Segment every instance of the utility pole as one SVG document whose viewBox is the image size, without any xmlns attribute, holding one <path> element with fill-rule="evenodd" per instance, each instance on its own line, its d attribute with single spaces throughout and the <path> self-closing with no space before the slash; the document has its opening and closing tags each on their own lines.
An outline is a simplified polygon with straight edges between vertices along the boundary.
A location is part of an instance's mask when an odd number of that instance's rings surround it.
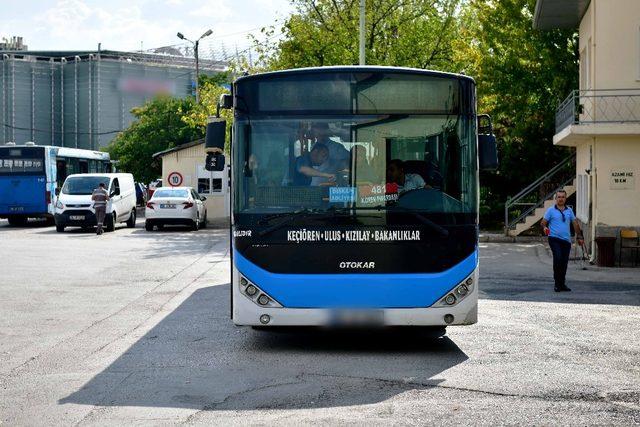
<svg viewBox="0 0 640 427">
<path fill-rule="evenodd" d="M 195 41 L 194 48 L 195 59 L 196 73 L 196 104 L 200 104 L 199 83 L 199 58 L 198 54 L 199 48 L 199 39 Z"/>
<path fill-rule="evenodd" d="M 194 46 L 195 65 L 196 71 L 195 81 L 196 91 L 196 103 L 198 104 L 200 103 L 199 84 L 199 58 L 198 54 L 199 46 L 199 41 L 204 38 L 212 34 L 212 30 L 210 29 L 203 34 L 194 42 L 185 37 L 182 33 L 178 32 L 177 35 L 178 38 L 191 42 Z"/>
<path fill-rule="evenodd" d="M 366 0 L 360 0 L 360 8 L 359 31 L 359 65 L 365 65 L 366 62 L 365 59 L 365 4 Z"/>
</svg>

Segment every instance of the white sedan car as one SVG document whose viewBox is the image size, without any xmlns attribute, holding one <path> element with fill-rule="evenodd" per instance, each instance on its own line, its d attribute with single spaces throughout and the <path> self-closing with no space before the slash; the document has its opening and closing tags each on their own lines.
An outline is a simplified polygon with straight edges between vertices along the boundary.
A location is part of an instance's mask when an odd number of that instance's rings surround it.
<svg viewBox="0 0 640 427">
<path fill-rule="evenodd" d="M 154 192 L 152 198 L 146 203 L 145 218 L 145 229 L 151 232 L 156 225 L 160 230 L 166 225 L 187 225 L 193 230 L 197 230 L 201 227 L 206 226 L 207 214 L 206 207 L 204 203 L 205 197 L 200 197 L 192 187 L 159 187 Z"/>
</svg>

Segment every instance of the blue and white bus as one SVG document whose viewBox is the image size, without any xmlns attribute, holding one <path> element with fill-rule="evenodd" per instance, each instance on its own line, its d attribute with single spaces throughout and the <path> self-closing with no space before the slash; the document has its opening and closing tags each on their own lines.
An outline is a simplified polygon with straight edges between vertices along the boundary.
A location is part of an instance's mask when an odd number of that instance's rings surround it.
<svg viewBox="0 0 640 427">
<path fill-rule="evenodd" d="M 55 190 L 61 187 L 67 175 L 78 173 L 90 173 L 111 172 L 112 167 L 108 153 L 89 150 L 50 146 L 40 146 L 30 143 L 19 145 L 9 143 L 0 147 L 0 218 L 7 218 L 11 225 L 24 225 L 29 218 L 43 218 L 52 219 L 54 214 Z"/>
<path fill-rule="evenodd" d="M 496 167 L 495 140 L 488 125 L 479 139 L 474 80 L 467 76 L 405 68 L 348 66 L 289 70 L 242 77 L 233 84 L 232 95 L 221 101 L 223 108 L 233 105 L 234 117 L 231 151 L 232 319 L 235 324 L 259 327 L 304 325 L 311 326 L 364 324 L 430 326 L 441 332 L 448 325 L 468 325 L 477 322 L 478 280 L 478 229 L 479 169 Z"/>
</svg>

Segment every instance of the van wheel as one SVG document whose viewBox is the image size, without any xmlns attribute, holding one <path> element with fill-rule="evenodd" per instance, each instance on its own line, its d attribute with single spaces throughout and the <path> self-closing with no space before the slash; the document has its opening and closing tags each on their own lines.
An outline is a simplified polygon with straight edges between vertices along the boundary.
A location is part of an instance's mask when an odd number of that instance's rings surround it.
<svg viewBox="0 0 640 427">
<path fill-rule="evenodd" d="M 154 225 L 148 222 L 145 222 L 145 230 L 148 231 L 153 231 L 154 226 L 152 226 Z"/>
<path fill-rule="evenodd" d="M 56 231 L 59 232 L 64 232 L 65 228 L 65 226 L 61 225 L 56 225 Z"/>
<path fill-rule="evenodd" d="M 105 228 L 107 232 L 113 232 L 115 229 L 115 221 L 116 213 L 115 211 L 105 217 L 106 224 Z"/>
<path fill-rule="evenodd" d="M 130 216 L 126 223 L 127 227 L 130 228 L 135 228 L 136 224 L 136 212 L 135 207 L 131 212 Z"/>
</svg>

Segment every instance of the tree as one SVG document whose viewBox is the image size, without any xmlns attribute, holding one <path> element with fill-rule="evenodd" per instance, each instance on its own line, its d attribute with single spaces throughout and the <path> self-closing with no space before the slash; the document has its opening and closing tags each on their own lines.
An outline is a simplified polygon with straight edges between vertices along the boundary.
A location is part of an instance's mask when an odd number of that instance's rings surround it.
<svg viewBox="0 0 640 427">
<path fill-rule="evenodd" d="M 456 12 L 462 0 L 368 0 L 366 15 L 366 45 L 367 63 L 381 65 L 400 65 L 412 67 L 450 69 L 450 61 L 452 54 L 452 42 L 457 32 Z M 292 0 L 295 10 L 294 14 L 287 18 L 280 29 L 284 36 L 278 43 L 272 44 L 268 41 L 275 36 L 276 27 L 262 29 L 266 42 L 256 41 L 261 63 L 269 69 L 278 69 L 315 66 L 358 64 L 358 42 L 359 0 Z"/>
<path fill-rule="evenodd" d="M 497 173 L 481 174 L 482 193 L 482 223 L 496 227 L 501 219 L 505 200 L 538 177 L 567 154 L 565 149 L 553 146 L 555 108 L 561 99 L 577 86 L 577 33 L 572 30 L 537 31 L 531 26 L 536 0 L 367 0 L 366 48 L 368 64 L 427 68 L 467 74 L 475 78 L 478 89 L 479 112 L 492 114 L 499 143 L 500 165 Z M 265 42 L 256 42 L 262 66 L 268 69 L 276 69 L 358 63 L 358 0 L 291 0 L 296 10 L 281 26 L 282 38 L 274 44 L 268 43 L 277 33 L 276 27 L 264 29 Z"/>
<path fill-rule="evenodd" d="M 456 46 L 457 61 L 469 60 L 468 70 L 476 79 L 478 87 L 479 110 L 492 115 L 499 143 L 500 167 L 497 174 L 481 174 L 485 209 L 483 217 L 485 223 L 501 221 L 505 198 L 515 194 L 567 155 L 567 150 L 553 145 L 552 138 L 555 132 L 555 113 L 557 105 L 573 89 L 578 88 L 578 37 L 574 30 L 539 31 L 531 27 L 536 0 L 471 0 L 461 18 L 469 25 L 464 25 L 463 39 L 469 41 Z"/>
<path fill-rule="evenodd" d="M 140 107 L 134 108 L 131 113 L 137 118 L 127 129 L 120 133 L 106 149 L 110 154 L 112 158 L 119 161 L 119 170 L 132 173 L 138 182 L 149 182 L 161 175 L 161 166 L 159 162 L 153 160 L 152 155 L 157 152 L 204 137 L 204 126 L 185 119 L 197 109 L 193 97 L 182 99 L 164 96 L 150 101 Z"/>
</svg>

